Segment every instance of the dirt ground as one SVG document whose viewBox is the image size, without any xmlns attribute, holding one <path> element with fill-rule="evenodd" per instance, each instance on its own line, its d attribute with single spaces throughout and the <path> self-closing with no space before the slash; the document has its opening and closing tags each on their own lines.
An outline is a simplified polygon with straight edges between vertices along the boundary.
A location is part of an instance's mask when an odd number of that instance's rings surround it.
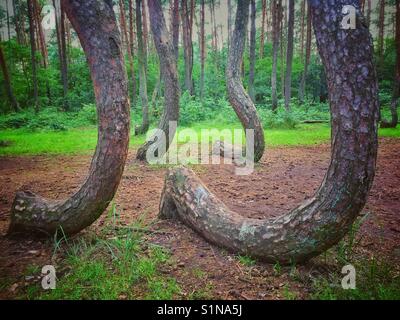
<svg viewBox="0 0 400 320">
<path fill-rule="evenodd" d="M 208 285 L 210 297 L 222 299 L 282 299 L 282 287 L 288 285 L 291 290 L 297 293 L 297 298 L 308 298 L 309 287 L 290 280 L 288 273 L 274 274 L 272 265 L 258 263 L 250 268 L 245 267 L 231 254 L 209 244 L 191 230 L 175 221 L 157 221 L 159 203 L 166 167 L 152 167 L 133 161 L 135 152 L 131 151 L 115 201 L 123 223 L 129 224 L 140 217 L 155 223 L 152 228 L 163 232 L 150 235 L 149 240 L 169 248 L 177 264 L 169 270 L 182 289 L 182 297 Z M 330 145 L 320 145 L 307 147 L 274 148 L 268 150 L 253 174 L 248 176 L 235 176 L 233 166 L 223 165 L 193 166 L 196 172 L 210 189 L 214 192 L 232 209 L 245 216 L 259 218 L 278 216 L 297 206 L 301 201 L 312 196 L 322 180 L 330 159 Z M 29 264 L 45 265 L 50 263 L 52 252 L 52 243 L 44 240 L 12 239 L 6 236 L 9 220 L 10 209 L 15 192 L 20 189 L 28 189 L 48 198 L 64 198 L 77 190 L 84 179 L 91 160 L 90 156 L 38 156 L 34 157 L 0 157 L 0 278 L 13 279 L 17 282 Z M 361 241 L 358 248 L 369 255 L 386 256 L 392 264 L 400 265 L 400 139 L 381 139 L 376 177 L 368 202 L 363 211 L 368 216 L 360 231 Z M 304 274 L 319 272 L 327 267 L 319 257 L 301 267 Z M 0 298 L 13 298 L 19 289 L 15 284 L 0 291 Z M 104 224 L 104 215 L 90 228 L 95 230 Z M 195 277 L 193 270 L 204 270 L 205 277 Z"/>
</svg>

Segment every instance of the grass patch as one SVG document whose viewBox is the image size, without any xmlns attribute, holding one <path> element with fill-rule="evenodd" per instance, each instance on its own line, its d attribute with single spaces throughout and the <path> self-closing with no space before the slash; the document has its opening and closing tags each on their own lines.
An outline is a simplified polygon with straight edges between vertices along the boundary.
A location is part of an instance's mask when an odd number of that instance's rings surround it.
<svg viewBox="0 0 400 320">
<path fill-rule="evenodd" d="M 97 141 L 97 127 L 87 127 L 79 129 L 71 129 L 64 131 L 31 131 L 24 129 L 12 129 L 0 130 L 0 141 L 7 141 L 6 145 L 0 147 L 0 156 L 13 155 L 37 155 L 46 154 L 50 155 L 71 154 L 90 154 L 94 151 Z M 265 129 L 265 138 L 268 147 L 317 145 L 323 143 L 328 143 L 330 139 L 330 126 L 326 124 L 301 124 L 292 129 Z M 240 123 L 228 123 L 202 122 L 189 127 L 182 127 L 178 128 L 178 144 L 186 143 L 184 135 L 188 128 L 193 129 L 196 133 L 198 140 L 201 141 L 201 129 L 216 129 L 221 132 L 224 129 L 241 129 Z M 382 137 L 400 138 L 400 127 L 395 129 L 380 129 L 379 134 Z M 145 135 L 134 137 L 132 134 L 130 144 L 133 149 L 139 146 L 145 141 Z M 211 139 L 219 139 L 222 138 L 212 133 Z"/>
<path fill-rule="evenodd" d="M 62 263 L 56 267 L 57 276 L 56 289 L 45 292 L 41 287 L 40 282 L 30 285 L 21 298 L 51 300 L 66 299 L 70 300 L 83 299 L 109 300 L 124 299 L 173 299 L 181 291 L 175 279 L 162 273 L 161 269 L 170 264 L 170 254 L 162 247 L 150 243 L 143 238 L 143 233 L 136 231 L 139 227 L 118 229 L 114 221 L 110 221 L 100 234 L 88 234 L 83 237 L 72 239 L 63 238 L 54 241 L 55 255 L 59 255 L 62 259 Z M 30 268 L 29 273 L 37 270 Z M 115 217 L 114 212 L 110 218 Z"/>
</svg>

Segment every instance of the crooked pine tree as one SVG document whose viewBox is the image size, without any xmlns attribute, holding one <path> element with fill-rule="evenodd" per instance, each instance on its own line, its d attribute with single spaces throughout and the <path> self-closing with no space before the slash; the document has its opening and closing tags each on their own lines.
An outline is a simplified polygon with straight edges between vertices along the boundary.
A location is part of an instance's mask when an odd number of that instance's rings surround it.
<svg viewBox="0 0 400 320">
<path fill-rule="evenodd" d="M 104 211 L 113 198 L 121 179 L 128 151 L 130 119 L 127 83 L 119 30 L 116 21 L 111 0 L 62 0 L 62 5 L 78 36 L 85 52 L 90 69 L 96 100 L 98 119 L 98 143 L 91 164 L 88 177 L 79 190 L 71 198 L 64 200 L 47 200 L 28 191 L 21 191 L 17 192 L 12 208 L 9 232 L 30 232 L 35 231 L 53 234 L 60 226 L 66 234 L 76 233 L 93 223 Z"/>
<path fill-rule="evenodd" d="M 378 120 L 379 116 L 377 79 L 373 62 L 373 51 L 372 40 L 361 13 L 357 11 L 357 27 L 353 30 L 344 30 L 340 28 L 342 7 L 349 4 L 358 7 L 358 0 L 316 1 L 309 1 L 318 48 L 327 76 L 331 109 L 332 138 L 331 161 L 323 182 L 314 196 L 291 211 L 279 217 L 261 220 L 246 218 L 230 210 L 214 195 L 210 192 L 191 170 L 183 168 L 171 169 L 166 176 L 160 207 L 160 217 L 179 219 L 209 241 L 233 252 L 249 255 L 270 262 L 279 262 L 285 264 L 305 261 L 323 252 L 340 241 L 348 231 L 364 206 L 374 178 L 378 144 L 377 135 Z"/>
</svg>

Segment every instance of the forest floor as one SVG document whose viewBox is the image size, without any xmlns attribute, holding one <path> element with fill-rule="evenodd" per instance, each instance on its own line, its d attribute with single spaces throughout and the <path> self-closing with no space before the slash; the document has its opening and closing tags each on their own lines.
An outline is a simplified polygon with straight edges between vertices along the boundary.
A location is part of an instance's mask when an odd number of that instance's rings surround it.
<svg viewBox="0 0 400 320">
<path fill-rule="evenodd" d="M 157 219 L 159 202 L 167 167 L 145 165 L 134 160 L 135 150 L 130 151 L 123 178 L 112 206 L 95 224 L 71 239 L 57 240 L 10 238 L 6 236 L 10 214 L 10 208 L 16 191 L 22 188 L 31 190 L 48 198 L 62 198 L 71 195 L 85 178 L 91 159 L 90 155 L 46 156 L 0 156 L 0 298 L 44 298 L 39 279 L 41 267 L 50 264 L 56 265 L 58 282 L 66 281 L 74 272 L 71 260 L 66 258 L 67 252 L 66 247 L 83 239 L 92 239 L 94 235 L 113 241 L 125 238 L 119 234 L 110 232 L 110 223 L 117 231 L 133 224 L 139 240 L 141 253 L 152 259 L 148 248 L 161 248 L 166 254 L 154 265 L 157 270 L 156 278 L 169 277 L 166 282 L 148 282 L 147 290 L 140 281 L 111 297 L 122 299 L 136 298 L 219 299 L 259 299 L 400 298 L 400 207 L 400 139 L 381 138 L 375 181 L 360 222 L 346 239 L 323 255 L 313 259 L 305 265 L 282 266 L 261 263 L 248 257 L 236 256 L 209 244 L 194 232 L 176 221 L 165 221 Z M 281 215 L 312 195 L 319 186 L 328 167 L 330 158 L 330 144 L 320 144 L 313 146 L 291 147 L 277 147 L 269 148 L 251 176 L 236 176 L 232 165 L 222 165 L 191 166 L 209 188 L 231 209 L 245 216 L 259 219 Z M 357 272 L 357 289 L 351 292 L 341 289 L 342 267 L 349 263 L 355 264 Z M 73 287 L 52 298 L 95 298 L 109 297 L 101 294 L 91 295 L 84 288 L 77 292 Z M 75 281 L 72 285 L 93 286 L 93 281 L 101 283 L 101 277 L 88 278 Z M 172 295 L 148 295 L 148 287 L 155 292 L 163 291 L 168 285 Z"/>
</svg>

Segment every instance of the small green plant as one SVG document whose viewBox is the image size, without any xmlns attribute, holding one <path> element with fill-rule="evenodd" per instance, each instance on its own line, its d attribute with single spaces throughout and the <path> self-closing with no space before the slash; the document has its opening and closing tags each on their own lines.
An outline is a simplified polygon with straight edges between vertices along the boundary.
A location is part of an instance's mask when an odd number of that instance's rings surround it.
<svg viewBox="0 0 400 320">
<path fill-rule="evenodd" d="M 256 263 L 256 261 L 252 258 L 248 256 L 238 255 L 237 257 L 240 263 L 245 266 L 250 267 L 255 265 Z"/>
</svg>

